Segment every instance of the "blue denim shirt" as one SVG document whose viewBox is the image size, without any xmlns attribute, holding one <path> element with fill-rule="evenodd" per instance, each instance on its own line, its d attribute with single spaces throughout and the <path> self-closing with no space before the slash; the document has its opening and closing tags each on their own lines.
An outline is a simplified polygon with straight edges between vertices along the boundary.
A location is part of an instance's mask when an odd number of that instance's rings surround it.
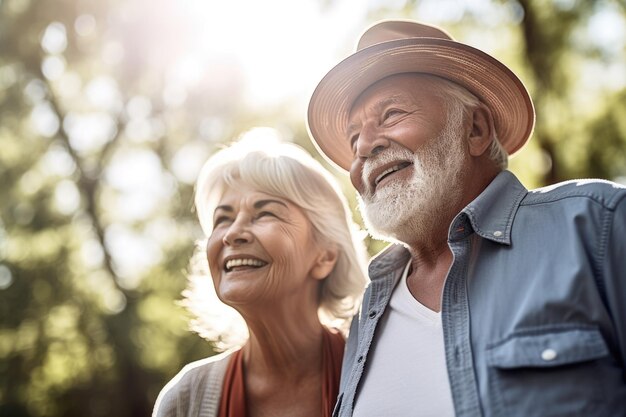
<svg viewBox="0 0 626 417">
<path fill-rule="evenodd" d="M 529 192 L 509 171 L 504 171 L 471 203 L 456 216 L 449 229 L 448 243 L 454 258 L 443 289 L 442 314 L 446 362 L 456 416 L 626 416 L 626 188 L 607 181 L 593 180 L 572 181 Z M 351 416 L 355 397 L 368 362 L 368 352 L 376 344 L 377 326 L 410 255 L 404 247 L 393 244 L 373 260 L 369 268 L 371 283 L 365 294 L 360 314 L 353 321 L 344 359 L 340 393 L 334 416 Z"/>
</svg>

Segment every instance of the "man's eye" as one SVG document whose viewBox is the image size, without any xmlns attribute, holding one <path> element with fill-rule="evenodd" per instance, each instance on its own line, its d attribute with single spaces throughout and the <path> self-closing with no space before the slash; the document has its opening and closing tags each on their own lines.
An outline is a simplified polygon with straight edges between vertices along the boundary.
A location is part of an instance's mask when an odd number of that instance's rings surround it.
<svg viewBox="0 0 626 417">
<path fill-rule="evenodd" d="M 359 134 L 355 134 L 350 137 L 350 146 L 353 152 L 355 151 L 356 146 L 359 136 Z"/>
<path fill-rule="evenodd" d="M 400 110 L 396 109 L 389 109 L 384 113 L 383 120 L 386 120 L 392 117 L 397 116 L 402 114 L 404 113 Z"/>
</svg>

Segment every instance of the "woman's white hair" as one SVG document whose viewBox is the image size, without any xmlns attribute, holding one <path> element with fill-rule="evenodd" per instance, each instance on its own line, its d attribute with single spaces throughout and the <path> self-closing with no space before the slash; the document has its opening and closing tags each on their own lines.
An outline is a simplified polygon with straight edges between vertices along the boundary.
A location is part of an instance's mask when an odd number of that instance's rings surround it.
<svg viewBox="0 0 626 417">
<path fill-rule="evenodd" d="M 436 92 L 443 98 L 449 111 L 457 106 L 461 106 L 463 113 L 463 117 L 469 117 L 474 109 L 482 103 L 476 96 L 466 89 L 458 84 L 443 78 L 435 76 L 423 74 L 418 74 L 421 76 L 431 78 L 435 87 Z M 502 170 L 506 169 L 508 165 L 508 154 L 499 141 L 496 131 L 492 128 L 491 142 L 488 150 L 490 159 Z"/>
<path fill-rule="evenodd" d="M 350 319 L 356 312 L 367 281 L 365 270 L 366 260 L 366 251 L 362 238 L 363 234 L 353 221 L 345 198 L 335 179 L 314 159 L 306 151 L 294 144 L 280 142 L 269 134 L 266 130 L 256 131 L 257 135 L 248 136 L 211 156 L 202 168 L 196 184 L 195 205 L 201 226 L 206 236 L 211 235 L 213 211 L 227 188 L 245 185 L 262 192 L 286 199 L 301 208 L 313 227 L 313 233 L 317 243 L 338 249 L 337 263 L 328 277 L 321 282 L 319 313 L 320 320 L 325 324 L 346 330 Z M 215 341 L 220 349 L 243 343 L 248 334 L 239 334 L 245 325 L 242 318 L 232 309 L 217 299 L 207 263 L 204 243 L 198 243 L 192 262 L 188 288 L 184 292 L 183 303 L 195 317 L 192 321 L 192 329 L 205 338 Z M 225 319 L 224 313 L 233 320 Z"/>
</svg>

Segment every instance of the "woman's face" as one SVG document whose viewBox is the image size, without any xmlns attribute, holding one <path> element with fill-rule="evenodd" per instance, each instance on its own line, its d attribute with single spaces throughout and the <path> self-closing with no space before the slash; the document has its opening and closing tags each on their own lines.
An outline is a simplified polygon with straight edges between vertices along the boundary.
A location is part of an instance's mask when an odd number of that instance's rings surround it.
<svg viewBox="0 0 626 417">
<path fill-rule="evenodd" d="M 317 302 L 317 289 L 321 279 L 325 278 L 332 269 L 324 269 L 322 263 L 325 250 L 314 242 L 312 226 L 302 210 L 288 200 L 251 189 L 246 186 L 226 189 L 213 215 L 213 231 L 207 242 L 207 258 L 218 297 L 225 303 L 233 306 L 282 301 L 293 297 L 296 302 Z"/>
</svg>

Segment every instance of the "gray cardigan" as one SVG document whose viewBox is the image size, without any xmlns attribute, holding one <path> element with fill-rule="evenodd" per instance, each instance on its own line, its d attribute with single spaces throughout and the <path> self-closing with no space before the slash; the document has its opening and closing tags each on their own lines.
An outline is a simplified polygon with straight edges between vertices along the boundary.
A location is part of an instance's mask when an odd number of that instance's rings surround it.
<svg viewBox="0 0 626 417">
<path fill-rule="evenodd" d="M 230 355 L 238 349 L 233 349 L 217 355 L 188 364 L 163 388 L 157 398 L 153 411 L 152 417 L 217 417 L 224 377 L 230 359 Z"/>
</svg>

